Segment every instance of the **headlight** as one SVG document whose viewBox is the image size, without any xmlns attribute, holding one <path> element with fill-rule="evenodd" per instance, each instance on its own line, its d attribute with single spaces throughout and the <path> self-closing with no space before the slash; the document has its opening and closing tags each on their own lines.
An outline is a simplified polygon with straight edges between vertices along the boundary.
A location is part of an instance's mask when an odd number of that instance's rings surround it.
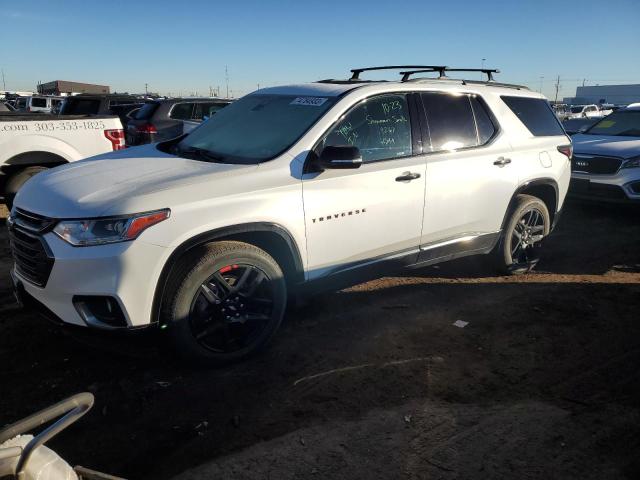
<svg viewBox="0 0 640 480">
<path fill-rule="evenodd" d="M 640 167 L 640 156 L 639 156 L 628 159 L 624 162 L 623 163 L 621 168 L 636 168 Z"/>
<path fill-rule="evenodd" d="M 100 218 L 84 220 L 62 220 L 55 227 L 53 231 L 62 239 L 75 246 L 90 246 L 127 241 L 135 239 L 146 229 L 168 218 L 170 214 L 169 208 L 164 210 L 117 217 Z"/>
</svg>

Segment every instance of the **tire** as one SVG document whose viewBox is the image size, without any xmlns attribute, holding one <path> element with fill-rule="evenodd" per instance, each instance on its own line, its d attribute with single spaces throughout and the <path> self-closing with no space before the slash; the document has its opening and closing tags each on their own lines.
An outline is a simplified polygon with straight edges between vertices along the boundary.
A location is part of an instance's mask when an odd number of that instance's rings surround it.
<svg viewBox="0 0 640 480">
<path fill-rule="evenodd" d="M 10 176 L 6 183 L 4 196 L 5 200 L 5 204 L 10 211 L 12 207 L 14 199 L 18 191 L 27 180 L 39 173 L 48 169 L 47 167 L 39 166 L 30 166 Z"/>
<path fill-rule="evenodd" d="M 263 349 L 273 337 L 281 323 L 287 305 L 287 291 L 283 272 L 275 260 L 264 251 L 252 245 L 236 241 L 224 241 L 211 243 L 198 248 L 181 259 L 170 278 L 166 290 L 168 297 L 164 299 L 161 314 L 161 325 L 165 326 L 171 342 L 179 355 L 200 365 L 215 366 L 239 361 Z"/>
<path fill-rule="evenodd" d="M 495 258 L 498 269 L 502 273 L 512 275 L 524 274 L 531 271 L 538 262 L 543 240 L 550 232 L 550 215 L 544 202 L 536 197 L 528 195 L 518 195 L 513 209 L 507 222 L 500 241 L 495 250 Z"/>
</svg>

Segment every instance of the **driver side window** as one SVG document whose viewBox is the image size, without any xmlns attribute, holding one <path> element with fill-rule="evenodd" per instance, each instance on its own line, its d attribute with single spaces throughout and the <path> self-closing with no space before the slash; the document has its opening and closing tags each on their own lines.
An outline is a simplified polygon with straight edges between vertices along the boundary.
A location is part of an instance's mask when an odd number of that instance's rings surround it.
<svg viewBox="0 0 640 480">
<path fill-rule="evenodd" d="M 363 163 L 409 156 L 412 154 L 412 144 L 409 111 L 405 94 L 388 94 L 370 98 L 360 103 L 345 114 L 325 137 L 322 142 L 322 147 L 331 146 L 343 146 L 348 145 L 358 147 L 362 156 Z"/>
</svg>

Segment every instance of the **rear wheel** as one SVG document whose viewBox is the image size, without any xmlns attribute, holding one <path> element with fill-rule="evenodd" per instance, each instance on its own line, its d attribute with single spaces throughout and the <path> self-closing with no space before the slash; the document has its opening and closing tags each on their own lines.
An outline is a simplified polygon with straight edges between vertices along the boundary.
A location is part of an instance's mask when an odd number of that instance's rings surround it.
<svg viewBox="0 0 640 480">
<path fill-rule="evenodd" d="M 210 365 L 218 365 L 240 360 L 260 350 L 272 339 L 282 320 L 286 305 L 286 285 L 282 271 L 274 259 L 261 249 L 242 242 L 226 241 L 206 245 L 184 258 L 169 282 L 167 289 L 171 296 L 165 303 L 162 320 L 167 326 L 172 342 L 180 354 L 192 360 Z"/>
<path fill-rule="evenodd" d="M 516 203 L 495 253 L 498 267 L 504 273 L 514 275 L 526 273 L 532 270 L 538 262 L 543 240 L 550 232 L 550 216 L 544 201 L 529 195 L 518 195 Z"/>
<path fill-rule="evenodd" d="M 31 166 L 11 175 L 7 181 L 5 187 L 5 203 L 8 209 L 11 210 L 15 196 L 24 183 L 32 177 L 41 172 L 48 169 L 47 167 L 39 166 Z"/>
</svg>

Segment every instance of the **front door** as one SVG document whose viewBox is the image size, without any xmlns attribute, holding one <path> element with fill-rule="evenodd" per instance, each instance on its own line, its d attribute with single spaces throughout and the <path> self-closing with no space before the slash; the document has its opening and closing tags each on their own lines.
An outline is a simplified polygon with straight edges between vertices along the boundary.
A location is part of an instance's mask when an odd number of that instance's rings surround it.
<svg viewBox="0 0 640 480">
<path fill-rule="evenodd" d="M 317 151 L 328 145 L 351 145 L 359 147 L 364 163 L 357 169 L 328 169 L 318 173 L 307 173 L 303 178 L 303 192 L 307 241 L 309 280 L 396 256 L 417 254 L 420 241 L 424 206 L 425 170 L 425 157 L 413 155 L 412 131 L 407 94 L 386 94 L 369 98 L 355 106 L 340 119 L 321 141 Z"/>
</svg>

